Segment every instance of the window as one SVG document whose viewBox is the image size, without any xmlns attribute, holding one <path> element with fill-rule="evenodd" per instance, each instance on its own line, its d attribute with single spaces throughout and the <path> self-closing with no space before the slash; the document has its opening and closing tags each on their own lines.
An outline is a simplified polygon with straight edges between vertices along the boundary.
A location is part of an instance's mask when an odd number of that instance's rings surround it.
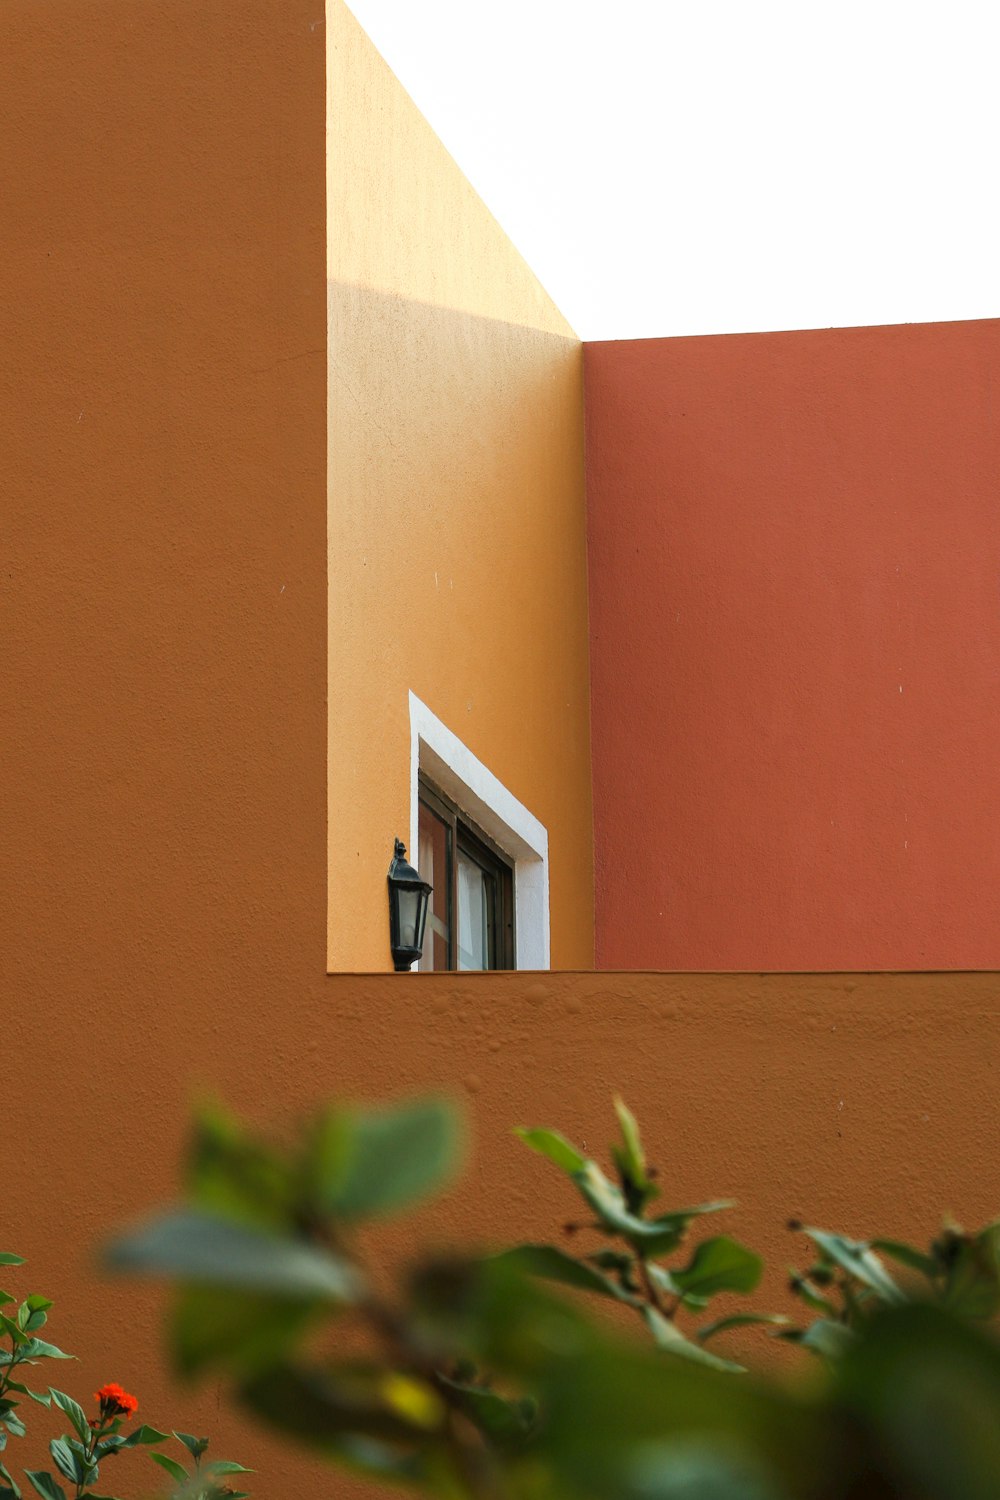
<svg viewBox="0 0 1000 1500">
<path fill-rule="evenodd" d="M 520 970 L 548 970 L 550 961 L 548 832 L 544 825 L 412 690 L 409 694 L 410 724 L 410 850 L 420 852 L 420 781 L 424 780 L 452 803 L 458 817 L 480 838 L 485 834 L 487 843 L 513 870 L 514 927 L 516 938 L 513 961 Z"/>
<path fill-rule="evenodd" d="M 448 796 L 421 774 L 419 778 L 418 865 L 421 874 L 432 886 L 423 954 L 418 966 L 421 971 L 510 969 L 514 967 L 514 897 L 513 862 L 482 830 L 474 825 Z"/>
</svg>

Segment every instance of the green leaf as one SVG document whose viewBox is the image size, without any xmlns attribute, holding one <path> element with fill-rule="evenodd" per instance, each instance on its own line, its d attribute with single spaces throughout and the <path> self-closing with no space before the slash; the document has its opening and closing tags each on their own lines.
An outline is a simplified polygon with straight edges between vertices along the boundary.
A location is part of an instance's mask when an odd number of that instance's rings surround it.
<svg viewBox="0 0 1000 1500">
<path fill-rule="evenodd" d="M 79 1438 L 83 1441 L 87 1441 L 90 1436 L 89 1421 L 82 1407 L 71 1397 L 50 1387 L 49 1392 L 51 1399 L 69 1418 Z"/>
<path fill-rule="evenodd" d="M 37 1338 L 33 1337 L 18 1350 L 23 1359 L 33 1360 L 42 1358 L 63 1359 L 61 1360 L 75 1359 L 75 1356 L 70 1355 L 53 1345 Z"/>
<path fill-rule="evenodd" d="M 761 1500 L 773 1491 L 748 1484 L 710 1487 L 680 1461 L 695 1445 L 755 1474 L 775 1479 L 773 1500 L 778 1496 L 818 1499 L 820 1488 L 830 1500 L 839 1492 L 817 1463 L 821 1425 L 806 1404 L 762 1388 L 755 1381 L 682 1362 L 641 1346 L 602 1350 L 564 1370 L 543 1397 L 545 1449 L 559 1464 L 557 1495 L 588 1500 L 704 1500 Z M 672 1490 L 637 1472 L 645 1459 L 676 1441 L 673 1463 L 659 1467 L 679 1480 Z M 801 1455 L 808 1459 L 804 1472 L 798 1461 Z"/>
<path fill-rule="evenodd" d="M 932 1257 L 903 1242 L 886 1239 L 876 1239 L 871 1242 L 871 1248 L 920 1273 L 932 1281 L 940 1272 L 940 1268 Z"/>
<path fill-rule="evenodd" d="M 736 1373 L 743 1373 L 743 1367 L 714 1355 L 686 1338 L 671 1320 L 667 1319 L 654 1308 L 646 1305 L 641 1312 L 658 1346 L 667 1352 L 711 1368 Z"/>
<path fill-rule="evenodd" d="M 159 1465 L 176 1481 L 183 1484 L 187 1482 L 188 1476 L 187 1470 L 178 1462 L 163 1453 L 150 1453 L 150 1459 Z"/>
<path fill-rule="evenodd" d="M 21 1492 L 16 1482 L 13 1477 L 2 1463 L 0 1463 L 0 1475 L 6 1482 L 11 1492 L 16 1500 L 20 1500 Z"/>
<path fill-rule="evenodd" d="M 927 1302 L 891 1309 L 875 1318 L 837 1371 L 840 1399 L 872 1434 L 878 1451 L 884 1455 L 884 1495 L 933 1497 L 937 1500 L 995 1500 L 1000 1491 L 1000 1352 L 995 1339 Z"/>
<path fill-rule="evenodd" d="M 788 1494 L 783 1485 L 779 1491 L 760 1475 L 755 1464 L 748 1462 L 737 1446 L 733 1452 L 720 1451 L 711 1441 L 693 1435 L 646 1443 L 640 1446 L 624 1466 L 622 1490 L 643 1500 L 781 1500 Z"/>
<path fill-rule="evenodd" d="M 88 1464 L 80 1454 L 73 1452 L 65 1438 L 55 1438 L 50 1441 L 50 1453 L 58 1469 L 73 1484 L 82 1486 L 95 1478 L 97 1474 L 97 1466 L 94 1462 Z"/>
<path fill-rule="evenodd" d="M 998 1237 L 998 1226 L 992 1225 L 976 1236 L 954 1236 L 954 1251 L 948 1266 L 947 1279 L 942 1299 L 943 1305 L 959 1317 L 971 1320 L 990 1320 L 1000 1309 L 1000 1241 Z"/>
<path fill-rule="evenodd" d="M 23 1257 L 7 1252 L 0 1252 L 0 1266 L 17 1266 L 26 1263 Z"/>
<path fill-rule="evenodd" d="M 625 1155 L 628 1161 L 632 1176 L 637 1182 L 646 1177 L 646 1163 L 638 1125 L 635 1117 L 620 1097 L 616 1096 L 613 1102 L 621 1130 Z"/>
<path fill-rule="evenodd" d="M 11 1435 L 17 1437 L 25 1437 L 26 1429 L 22 1420 L 14 1408 L 14 1403 L 5 1401 L 0 1404 L 4 1408 L 0 1413 L 0 1421 Z"/>
<path fill-rule="evenodd" d="M 451 1102 L 434 1098 L 410 1102 L 393 1108 L 368 1112 L 330 1111 L 317 1122 L 310 1148 L 310 1186 L 320 1213 L 351 1221 L 392 1213 L 440 1189 L 457 1168 L 461 1145 L 461 1121 Z"/>
<path fill-rule="evenodd" d="M 168 1433 L 162 1432 L 147 1424 L 142 1424 L 126 1437 L 119 1445 L 119 1451 L 128 1451 L 140 1446 L 156 1444 L 166 1441 L 170 1437 Z"/>
<path fill-rule="evenodd" d="M 673 1269 L 671 1274 L 675 1283 L 683 1293 L 692 1293 L 700 1297 L 710 1297 L 722 1291 L 750 1292 L 758 1286 L 763 1270 L 763 1261 L 761 1257 L 727 1236 L 720 1236 L 704 1241 L 698 1245 L 687 1267 L 681 1270 Z"/>
<path fill-rule="evenodd" d="M 37 1393 L 31 1390 L 25 1385 L 19 1382 L 13 1381 L 9 1381 L 7 1385 L 7 1389 L 16 1391 L 21 1394 L 28 1396 L 31 1400 L 47 1408 L 51 1406 L 51 1398 L 48 1394 Z"/>
<path fill-rule="evenodd" d="M 249 1132 L 241 1121 L 220 1106 L 209 1106 L 199 1112 L 189 1153 L 187 1177 L 191 1199 L 196 1208 L 258 1228 L 288 1232 L 295 1223 L 295 1200 L 298 1189 L 297 1174 L 272 1145 Z"/>
<path fill-rule="evenodd" d="M 622 1193 L 605 1175 L 596 1163 L 588 1161 L 580 1171 L 574 1174 L 574 1180 L 584 1198 L 598 1215 L 606 1229 L 623 1235 L 646 1256 L 664 1255 L 679 1244 L 691 1218 L 732 1207 L 731 1200 L 720 1200 L 669 1212 L 647 1220 L 629 1212 Z"/>
<path fill-rule="evenodd" d="M 586 1161 L 580 1170 L 574 1172 L 573 1179 L 585 1200 L 598 1216 L 605 1228 L 624 1235 L 631 1240 L 651 1239 L 655 1234 L 648 1222 L 631 1213 L 627 1207 L 621 1190 L 609 1180 L 599 1166 L 594 1161 Z"/>
<path fill-rule="evenodd" d="M 668 1268 L 648 1259 L 645 1264 L 647 1275 L 652 1280 L 659 1290 L 664 1292 L 671 1296 L 681 1297 L 681 1289 L 675 1281 L 672 1273 Z M 697 1302 L 698 1298 L 692 1298 L 691 1302 Z M 707 1299 L 703 1299 L 703 1305 L 707 1305 Z"/>
<path fill-rule="evenodd" d="M 336 1302 L 354 1301 L 360 1289 L 359 1277 L 353 1266 L 329 1252 L 292 1239 L 265 1232 L 204 1213 L 182 1210 L 159 1217 L 113 1243 L 107 1253 L 107 1262 L 117 1270 L 170 1275 L 193 1282 L 261 1290 L 284 1296 L 314 1298 Z"/>
<path fill-rule="evenodd" d="M 577 1260 L 556 1247 L 530 1244 L 517 1247 L 493 1258 L 496 1263 L 539 1277 L 634 1305 L 636 1300 L 613 1281 L 603 1275 L 589 1263 Z"/>
<path fill-rule="evenodd" d="M 439 1383 L 451 1392 L 456 1406 L 496 1447 L 507 1450 L 520 1448 L 530 1438 L 536 1423 L 536 1411 L 533 1403 L 508 1400 L 485 1388 L 455 1381 L 439 1375 Z"/>
<path fill-rule="evenodd" d="M 216 1460 L 207 1465 L 203 1472 L 217 1476 L 241 1473 L 253 1473 L 257 1471 L 235 1462 L 222 1460 Z"/>
<path fill-rule="evenodd" d="M 350 1372 L 309 1371 L 292 1366 L 277 1366 L 243 1385 L 240 1395 L 249 1409 L 275 1429 L 315 1450 L 387 1477 L 416 1479 L 424 1474 L 423 1455 L 439 1441 L 436 1427 L 408 1419 L 397 1406 L 388 1404 L 378 1390 L 386 1374 L 375 1370 L 367 1381 Z"/>
<path fill-rule="evenodd" d="M 21 1329 L 19 1323 L 0 1312 L 0 1328 L 10 1336 L 15 1346 L 20 1348 L 29 1342 L 29 1336 Z"/>
<path fill-rule="evenodd" d="M 221 1366 L 245 1375 L 283 1359 L 321 1313 L 329 1313 L 329 1303 L 315 1298 L 299 1300 L 285 1296 L 212 1287 L 186 1286 L 179 1292 L 170 1326 L 172 1355 L 179 1373 L 190 1377 L 208 1368 Z"/>
<path fill-rule="evenodd" d="M 571 1175 L 583 1169 L 586 1164 L 586 1158 L 559 1133 L 548 1129 L 519 1127 L 514 1132 L 521 1140 L 533 1150 L 546 1157 L 563 1170 Z"/>
<path fill-rule="evenodd" d="M 823 1295 L 810 1279 L 802 1275 L 794 1268 L 789 1267 L 790 1288 L 810 1309 L 834 1320 L 838 1318 L 838 1310 L 833 1301 Z"/>
<path fill-rule="evenodd" d="M 529 1377 L 559 1349 L 562 1358 L 572 1349 L 586 1347 L 596 1338 L 596 1328 L 579 1306 L 555 1295 L 540 1281 L 515 1270 L 502 1260 L 461 1261 L 452 1256 L 440 1262 L 426 1261 L 409 1276 L 410 1303 L 421 1339 L 462 1356 L 485 1369 Z M 455 1378 L 468 1380 L 469 1376 L 454 1369 Z"/>
<path fill-rule="evenodd" d="M 193 1458 L 199 1459 L 205 1452 L 209 1445 L 209 1437 L 199 1438 L 189 1434 L 174 1430 L 174 1435 L 187 1449 Z"/>
<path fill-rule="evenodd" d="M 618 1170 L 628 1207 L 632 1212 L 641 1213 L 646 1202 L 657 1194 L 657 1190 L 649 1178 L 637 1120 L 621 1098 L 615 1097 L 614 1104 L 622 1135 L 622 1147 L 612 1146 L 612 1153 Z"/>
<path fill-rule="evenodd" d="M 647 1275 L 654 1282 L 658 1289 L 681 1300 L 686 1308 L 693 1310 L 702 1310 L 708 1306 L 710 1297 L 683 1290 L 674 1278 L 672 1272 L 665 1267 L 651 1260 L 647 1260 L 645 1264 Z"/>
<path fill-rule="evenodd" d="M 29 1333 L 33 1332 L 44 1325 L 47 1320 L 46 1309 L 51 1308 L 53 1304 L 51 1300 L 36 1294 L 32 1294 L 19 1307 L 16 1320 L 18 1327 Z"/>
<path fill-rule="evenodd" d="M 857 1341 L 858 1335 L 845 1324 L 825 1319 L 818 1319 L 804 1330 L 786 1330 L 775 1335 L 780 1339 L 799 1344 L 833 1363 L 840 1360 Z"/>
<path fill-rule="evenodd" d="M 22 1305 L 22 1309 L 26 1309 L 26 1315 L 22 1321 L 19 1310 L 18 1322 L 27 1332 L 31 1333 L 44 1326 L 47 1320 L 47 1310 L 53 1306 L 52 1300 L 37 1294 L 31 1294 Z"/>
<path fill-rule="evenodd" d="M 684 1228 L 695 1218 L 728 1210 L 736 1206 L 736 1201 L 732 1199 L 713 1200 L 661 1214 L 648 1222 L 654 1226 L 666 1226 L 675 1224 Z"/>
<path fill-rule="evenodd" d="M 635 1268 L 635 1258 L 632 1253 L 618 1250 L 608 1247 L 589 1254 L 586 1259 L 600 1269 L 614 1271 L 620 1274 L 630 1274 Z"/>
<path fill-rule="evenodd" d="M 25 1470 L 25 1476 L 44 1500 L 66 1500 L 65 1492 L 49 1473 L 45 1471 L 35 1471 Z"/>
<path fill-rule="evenodd" d="M 789 1321 L 784 1315 L 751 1313 L 740 1313 L 723 1317 L 698 1329 L 696 1336 L 699 1342 L 703 1343 L 721 1333 L 734 1328 L 759 1324 L 786 1326 Z"/>
<path fill-rule="evenodd" d="M 806 1226 L 803 1232 L 812 1239 L 821 1251 L 844 1270 L 879 1296 L 882 1301 L 890 1305 L 902 1304 L 908 1299 L 891 1277 L 879 1257 L 873 1253 L 868 1242 L 851 1240 L 843 1236 Z"/>
</svg>

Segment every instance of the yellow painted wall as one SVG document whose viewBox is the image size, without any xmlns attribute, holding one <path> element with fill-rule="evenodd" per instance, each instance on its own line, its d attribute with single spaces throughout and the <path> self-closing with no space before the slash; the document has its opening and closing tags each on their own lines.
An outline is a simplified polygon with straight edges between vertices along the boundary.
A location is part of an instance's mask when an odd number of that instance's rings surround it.
<svg viewBox="0 0 1000 1500">
<path fill-rule="evenodd" d="M 395 834 L 408 840 L 410 824 L 409 689 L 419 697 L 549 830 L 552 967 L 589 969 L 593 962 L 592 856 L 581 344 L 344 6 L 330 0 L 328 16 L 329 530 L 329 964 L 332 971 L 390 969 L 385 879 Z"/>
</svg>

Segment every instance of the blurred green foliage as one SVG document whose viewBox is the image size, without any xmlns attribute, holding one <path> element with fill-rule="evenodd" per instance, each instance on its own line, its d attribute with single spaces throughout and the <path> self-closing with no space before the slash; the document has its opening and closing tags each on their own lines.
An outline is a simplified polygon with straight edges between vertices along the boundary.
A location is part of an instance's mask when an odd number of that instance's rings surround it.
<svg viewBox="0 0 1000 1500">
<path fill-rule="evenodd" d="M 891 1240 L 860 1241 L 796 1224 L 810 1244 L 811 1263 L 790 1282 L 806 1314 L 801 1324 L 749 1306 L 709 1315 L 714 1297 L 752 1294 L 764 1269 L 760 1257 L 727 1234 L 701 1234 L 724 1201 L 664 1211 L 657 1174 L 647 1163 L 637 1122 L 620 1100 L 611 1175 L 553 1130 L 523 1129 L 521 1139 L 572 1180 L 588 1217 L 563 1229 L 561 1240 L 595 1239 L 573 1255 L 561 1243 L 517 1246 L 488 1257 L 419 1257 L 386 1296 L 386 1268 L 365 1260 L 365 1228 L 375 1218 L 401 1212 L 449 1183 L 462 1157 L 462 1121 L 449 1102 L 430 1098 L 379 1110 L 327 1109 L 281 1148 L 218 1109 L 201 1113 L 188 1163 L 188 1202 L 118 1238 L 107 1254 L 119 1270 L 167 1275 L 179 1283 L 171 1334 L 177 1367 L 188 1375 L 223 1374 L 244 1407 L 294 1441 L 380 1481 L 452 1500 L 991 1500 L 1000 1495 L 1000 1352 L 991 1323 L 1000 1305 L 999 1226 L 969 1234 L 949 1223 L 925 1252 Z M 754 1376 L 710 1348 L 730 1330 L 755 1323 L 801 1351 L 795 1379 Z M 639 1336 L 629 1336 L 588 1311 L 591 1296 L 619 1305 Z"/>
</svg>

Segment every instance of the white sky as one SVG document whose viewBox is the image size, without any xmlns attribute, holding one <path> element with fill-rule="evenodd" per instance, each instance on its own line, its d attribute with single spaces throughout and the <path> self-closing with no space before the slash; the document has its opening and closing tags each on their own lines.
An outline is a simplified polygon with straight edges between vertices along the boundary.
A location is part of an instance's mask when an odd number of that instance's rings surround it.
<svg viewBox="0 0 1000 1500">
<path fill-rule="evenodd" d="M 1000 316 L 1000 8 L 996 0 L 908 0 L 742 0 L 347 0 L 357 18 L 580 336 L 596 339 Z"/>
</svg>

